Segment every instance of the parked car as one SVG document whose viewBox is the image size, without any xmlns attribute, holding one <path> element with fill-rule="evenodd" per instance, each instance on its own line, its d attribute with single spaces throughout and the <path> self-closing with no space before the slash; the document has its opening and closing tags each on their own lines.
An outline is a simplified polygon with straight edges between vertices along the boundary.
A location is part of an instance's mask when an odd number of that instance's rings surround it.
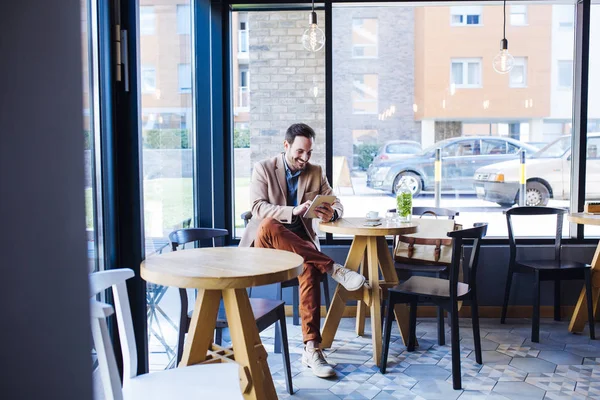
<svg viewBox="0 0 600 400">
<path fill-rule="evenodd" d="M 524 149 L 532 153 L 538 150 L 534 147 L 510 138 L 502 137 L 478 136 L 469 136 L 446 139 L 431 146 L 414 156 L 397 161 L 390 161 L 371 165 L 367 172 L 367 187 L 395 193 L 399 187 L 401 180 L 405 181 L 411 189 L 413 196 L 417 196 L 423 191 L 430 191 L 434 189 L 434 170 L 435 148 L 442 148 L 442 191 L 449 191 L 459 190 L 464 191 L 473 191 L 473 177 L 476 169 L 497 162 L 517 158 L 520 150 Z"/>
<path fill-rule="evenodd" d="M 525 170 L 526 178 L 526 204 L 530 206 L 544 206 L 548 204 L 549 199 L 570 199 L 571 136 L 562 136 L 539 151 L 527 158 Z M 495 202 L 503 206 L 511 206 L 518 202 L 520 185 L 519 184 L 520 166 L 518 161 L 511 161 L 494 164 L 478 169 L 475 174 L 475 186 L 477 197 L 489 201 Z M 587 148 L 586 181 L 586 199 L 600 199 L 600 133 L 588 133 Z"/>
<path fill-rule="evenodd" d="M 421 144 L 415 141 L 401 140 L 393 140 L 385 143 L 379 150 L 373 159 L 372 165 L 378 165 L 385 162 L 396 161 L 420 153 L 422 150 Z"/>
</svg>

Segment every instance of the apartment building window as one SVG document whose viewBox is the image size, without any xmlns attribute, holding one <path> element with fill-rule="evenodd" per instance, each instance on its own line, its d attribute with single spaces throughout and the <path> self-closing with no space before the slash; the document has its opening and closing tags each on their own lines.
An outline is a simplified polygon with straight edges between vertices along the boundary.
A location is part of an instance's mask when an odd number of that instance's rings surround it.
<svg viewBox="0 0 600 400">
<path fill-rule="evenodd" d="M 451 82 L 458 88 L 477 88 L 482 86 L 481 78 L 481 70 L 482 64 L 480 58 L 468 58 L 464 59 L 452 59 L 451 64 Z"/>
<path fill-rule="evenodd" d="M 191 22 L 190 5 L 184 4 L 177 4 L 177 34 L 191 34 Z"/>
<path fill-rule="evenodd" d="M 574 13 L 571 9 L 570 11 L 572 12 L 559 12 L 558 15 L 558 19 L 559 29 L 562 30 L 572 30 L 574 26 Z"/>
<path fill-rule="evenodd" d="M 238 107 L 243 108 L 249 108 L 249 71 L 247 67 L 242 67 L 239 71 L 239 82 Z"/>
<path fill-rule="evenodd" d="M 573 64 L 572 60 L 558 60 L 558 88 L 570 89 L 572 88 L 573 80 Z"/>
<path fill-rule="evenodd" d="M 521 88 L 527 86 L 527 57 L 515 57 L 514 65 L 510 73 L 510 80 L 509 78 L 510 87 L 515 88 Z"/>
<path fill-rule="evenodd" d="M 481 25 L 482 25 L 482 10 L 481 6 L 455 6 L 451 8 L 451 25 L 454 26 Z"/>
<path fill-rule="evenodd" d="M 155 34 L 155 25 L 156 19 L 154 10 L 154 6 L 139 6 L 140 20 L 140 35 L 151 35 Z"/>
<path fill-rule="evenodd" d="M 352 97 L 352 108 L 354 114 L 378 114 L 378 75 L 374 74 L 365 74 L 363 75 L 357 75 L 353 78 Z"/>
<path fill-rule="evenodd" d="M 178 64 L 178 72 L 179 92 L 184 93 L 190 93 L 192 88 L 191 64 L 187 63 L 183 64 Z"/>
<path fill-rule="evenodd" d="M 146 65 L 141 65 L 141 89 L 142 93 L 147 94 L 156 92 L 156 70 L 154 66 Z"/>
<path fill-rule="evenodd" d="M 376 58 L 378 55 L 378 20 L 374 18 L 354 18 L 352 22 L 352 56 L 355 58 Z"/>
<path fill-rule="evenodd" d="M 248 26 L 248 21 L 241 21 L 240 24 L 238 34 L 239 35 L 238 40 L 239 52 L 242 53 L 247 53 L 249 50 Z"/>
<path fill-rule="evenodd" d="M 510 25 L 528 25 L 527 12 L 527 5 L 512 5 L 510 8 Z"/>
</svg>

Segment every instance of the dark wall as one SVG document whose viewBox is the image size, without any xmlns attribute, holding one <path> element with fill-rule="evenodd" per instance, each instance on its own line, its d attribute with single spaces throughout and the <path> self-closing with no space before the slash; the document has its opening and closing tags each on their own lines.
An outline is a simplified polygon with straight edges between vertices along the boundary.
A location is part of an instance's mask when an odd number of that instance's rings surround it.
<svg viewBox="0 0 600 400">
<path fill-rule="evenodd" d="M 4 399 L 92 399 L 92 394 L 88 293 L 85 234 L 82 97 L 80 0 L 46 1 L 22 0 L 0 2 L 0 298 L 1 316 L 0 397 Z"/>
<path fill-rule="evenodd" d="M 480 254 L 480 266 L 478 272 L 478 298 L 480 306 L 501 306 L 504 294 L 504 288 L 509 257 L 509 246 L 494 245 L 492 246 L 482 246 Z M 532 298 L 533 277 L 528 275 L 516 275 L 514 279 L 511 292 L 510 305 L 519 305 L 532 306 Z M 564 258 L 581 262 L 590 263 L 593 257 L 596 247 L 592 245 L 564 245 L 562 254 Z M 583 281 L 564 281 L 561 286 L 561 305 L 575 305 L 583 285 Z M 538 258 L 552 258 L 554 250 L 552 246 L 526 246 L 519 250 L 518 256 L 531 259 Z M 323 246 L 322 250 L 337 262 L 344 264 L 350 246 Z M 541 287 L 541 305 L 553 305 L 553 282 L 542 282 Z M 263 287 L 253 292 L 253 296 L 275 296 L 275 289 L 271 287 Z M 284 290 L 283 297 L 287 304 L 292 304 L 292 290 Z M 336 283 L 330 279 L 330 287 L 332 297 Z"/>
</svg>

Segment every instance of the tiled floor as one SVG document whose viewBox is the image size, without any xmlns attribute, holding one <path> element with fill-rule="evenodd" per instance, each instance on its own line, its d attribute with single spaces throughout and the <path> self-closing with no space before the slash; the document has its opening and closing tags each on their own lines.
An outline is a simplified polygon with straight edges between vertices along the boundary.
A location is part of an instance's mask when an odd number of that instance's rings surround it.
<svg viewBox="0 0 600 400">
<path fill-rule="evenodd" d="M 368 327 L 364 337 L 358 337 L 354 332 L 354 319 L 343 319 L 331 349 L 326 351 L 328 361 L 336 366 L 337 377 L 333 379 L 319 379 L 300 363 L 302 344 L 300 328 L 293 326 L 289 318 L 288 325 L 295 395 L 291 396 L 286 392 L 281 355 L 272 353 L 274 332 L 272 328 L 260 334 L 269 353 L 268 359 L 277 390 L 280 398 L 301 399 L 502 399 L 571 399 L 600 398 L 600 341 L 591 341 L 586 331 L 580 335 L 570 334 L 567 329 L 569 321 L 557 322 L 547 319 L 541 321 L 540 344 L 529 341 L 531 321 L 527 319 L 510 319 L 502 326 L 497 319 L 481 319 L 481 332 L 484 364 L 475 363 L 470 319 L 460 320 L 462 378 L 463 390 L 452 390 L 450 340 L 449 329 L 446 334 L 447 346 L 438 346 L 435 321 L 431 319 L 419 319 L 417 330 L 420 346 L 412 354 L 405 350 L 395 325 L 392 337 L 386 375 L 382 375 L 372 361 L 370 332 Z"/>
</svg>

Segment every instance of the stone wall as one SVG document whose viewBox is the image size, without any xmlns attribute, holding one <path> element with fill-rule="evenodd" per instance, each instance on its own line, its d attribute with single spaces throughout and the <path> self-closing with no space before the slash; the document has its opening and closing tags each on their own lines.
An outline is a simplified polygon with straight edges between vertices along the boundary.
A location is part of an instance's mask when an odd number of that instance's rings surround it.
<svg viewBox="0 0 600 400">
<path fill-rule="evenodd" d="M 333 16 L 334 35 L 333 40 L 333 104 L 334 156 L 347 156 L 349 163 L 352 159 L 354 141 L 352 130 L 376 130 L 376 143 L 382 144 L 387 141 L 401 139 L 421 141 L 420 122 L 415 121 L 413 108 L 414 98 L 414 10 L 410 7 L 351 7 L 334 9 Z M 352 58 L 352 26 L 354 18 L 375 18 L 378 25 L 377 40 L 378 54 L 377 58 Z M 352 95 L 354 78 L 363 74 L 378 74 L 378 114 L 353 114 Z M 379 120 L 379 114 L 392 105 L 397 109 L 392 116 L 383 121 Z"/>
<path fill-rule="evenodd" d="M 311 126 L 317 135 L 312 161 L 318 164 L 324 165 L 325 157 L 325 99 L 324 95 L 325 59 L 325 51 L 314 53 L 305 50 L 301 43 L 301 37 L 308 24 L 308 11 L 280 11 L 278 12 L 249 12 L 249 24 L 250 40 L 249 44 L 250 100 L 251 164 L 266 158 L 272 157 L 283 150 L 283 142 L 286 129 L 293 123 L 303 122 Z M 318 12 L 319 27 L 324 28 L 324 13 Z M 316 97 L 312 89 L 315 85 L 319 88 Z"/>
</svg>

